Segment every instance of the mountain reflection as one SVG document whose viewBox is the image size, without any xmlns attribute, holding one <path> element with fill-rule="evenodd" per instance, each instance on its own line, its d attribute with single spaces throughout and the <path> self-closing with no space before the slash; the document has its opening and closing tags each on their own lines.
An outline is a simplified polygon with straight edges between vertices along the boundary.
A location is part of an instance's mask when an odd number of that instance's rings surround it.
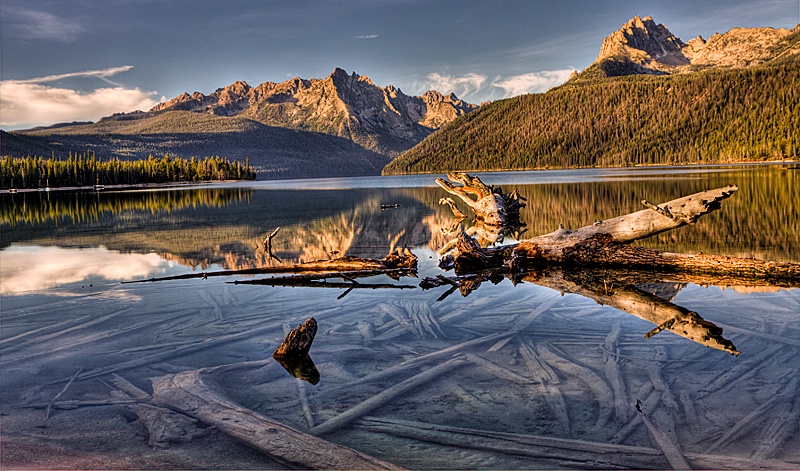
<svg viewBox="0 0 800 471">
<path fill-rule="evenodd" d="M 15 295 L 43 290 L 95 278 L 110 280 L 130 280 L 164 272 L 167 263 L 156 254 L 125 254 L 102 247 L 78 249 L 68 249 L 56 247 L 14 246 L 0 251 L 0 295 Z"/>
<path fill-rule="evenodd" d="M 208 269 L 212 264 L 231 270 L 275 266 L 284 263 L 299 263 L 348 255 L 380 259 L 397 247 L 426 247 L 437 251 L 451 239 L 454 221 L 452 210 L 438 202 L 445 193 L 438 187 L 406 188 L 361 188 L 349 190 L 266 190 L 256 189 L 210 188 L 128 192 L 3 195 L 2 216 L 3 237 L 0 247 L 18 244 L 69 247 L 103 246 L 123 252 L 156 253 L 165 259 L 193 268 Z M 550 232 L 562 224 L 568 228 L 591 224 L 596 220 L 641 209 L 641 199 L 660 201 L 712 187 L 736 182 L 741 190 L 726 203 L 725 209 L 696 224 L 637 243 L 666 251 L 715 253 L 787 261 L 800 261 L 800 207 L 784 203 L 793 199 L 800 173 L 771 168 L 681 176 L 680 178 L 523 185 L 516 186 L 529 202 L 519 215 L 524 223 L 524 234 L 505 234 L 507 240 Z M 263 239 L 278 226 L 282 229 L 272 242 L 273 259 L 264 250 Z M 503 184 L 505 191 L 513 190 L 513 185 Z M 491 173 L 482 177 L 491 184 Z"/>
</svg>

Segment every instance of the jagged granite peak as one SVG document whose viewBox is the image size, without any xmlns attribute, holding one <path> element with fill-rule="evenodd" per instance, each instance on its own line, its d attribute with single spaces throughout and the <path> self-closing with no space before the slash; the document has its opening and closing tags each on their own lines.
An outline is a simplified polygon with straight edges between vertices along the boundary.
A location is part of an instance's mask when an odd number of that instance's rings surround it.
<svg viewBox="0 0 800 471">
<path fill-rule="evenodd" d="M 570 78 L 569 80 L 639 74 L 661 74 L 684 73 L 711 67 L 746 67 L 759 65 L 781 57 L 790 58 L 800 56 L 800 24 L 792 30 L 768 28 L 734 28 L 723 34 L 716 33 L 706 40 L 699 35 L 685 43 L 675 36 L 662 24 L 658 24 L 649 16 L 642 17 L 636 16 L 605 38 L 595 62 L 584 71 Z"/>
<path fill-rule="evenodd" d="M 150 111 L 155 113 L 173 110 L 191 111 L 223 116 L 238 116 L 254 120 L 267 125 L 324 133 L 347 138 L 362 146 L 378 151 L 393 154 L 413 145 L 439 127 L 479 107 L 466 102 L 452 94 L 445 96 L 432 90 L 419 97 L 406 95 L 398 88 L 391 85 L 384 87 L 376 86 L 369 77 L 336 68 L 327 78 L 306 80 L 297 77 L 281 83 L 265 82 L 253 88 L 242 80 L 219 89 L 207 96 L 197 92 L 191 95 L 185 94 L 155 106 Z"/>
<path fill-rule="evenodd" d="M 652 60 L 673 65 L 684 65 L 689 63 L 683 55 L 681 51 L 687 45 L 676 37 L 662 24 L 656 24 L 652 17 L 647 16 L 643 18 L 636 16 L 623 25 L 621 29 L 614 32 L 603 41 L 597 61 L 607 58 L 615 58 L 621 56 L 643 61 Z"/>
</svg>

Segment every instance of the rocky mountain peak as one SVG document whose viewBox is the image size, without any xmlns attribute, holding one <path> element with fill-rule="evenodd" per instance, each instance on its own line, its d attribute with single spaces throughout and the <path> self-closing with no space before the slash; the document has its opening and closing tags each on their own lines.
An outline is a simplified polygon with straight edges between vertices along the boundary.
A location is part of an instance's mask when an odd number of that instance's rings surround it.
<svg viewBox="0 0 800 471">
<path fill-rule="evenodd" d="M 676 37 L 662 24 L 656 24 L 652 17 L 648 16 L 642 18 L 637 16 L 622 25 L 620 30 L 615 31 L 604 40 L 597 61 L 607 58 L 618 58 L 623 57 L 636 59 L 640 61 L 646 58 L 672 65 L 686 64 L 688 61 L 682 56 L 681 51 L 686 45 Z"/>
<path fill-rule="evenodd" d="M 228 86 L 218 90 L 230 95 L 245 96 L 252 88 L 244 81 L 237 81 L 232 84 Z"/>
<path fill-rule="evenodd" d="M 723 34 L 716 33 L 705 41 L 700 35 L 685 43 L 675 36 L 662 24 L 658 24 L 649 16 L 642 17 L 636 16 L 622 25 L 620 29 L 611 33 L 603 42 L 596 61 L 584 72 L 569 80 L 585 77 L 606 77 L 639 74 L 662 74 L 683 73 L 710 67 L 750 67 L 780 57 L 795 57 L 800 55 L 800 25 L 793 30 L 768 28 L 734 28 Z"/>
</svg>

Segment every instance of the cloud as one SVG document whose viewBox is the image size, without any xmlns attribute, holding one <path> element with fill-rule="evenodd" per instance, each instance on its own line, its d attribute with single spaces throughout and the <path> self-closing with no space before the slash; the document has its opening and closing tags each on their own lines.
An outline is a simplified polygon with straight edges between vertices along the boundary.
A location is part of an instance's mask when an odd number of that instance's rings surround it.
<svg viewBox="0 0 800 471">
<path fill-rule="evenodd" d="M 492 82 L 490 86 L 499 88 L 504 91 L 504 98 L 533 93 L 541 93 L 566 82 L 575 69 L 564 69 L 560 70 L 534 72 L 513 76 L 506 78 L 499 78 Z"/>
<path fill-rule="evenodd" d="M 433 89 L 446 94 L 453 92 L 460 98 L 474 101 L 478 100 L 483 101 L 489 99 L 507 98 L 530 93 L 541 93 L 566 82 L 575 69 L 569 69 L 534 72 L 506 77 L 499 76 L 489 82 L 487 76 L 479 73 L 468 73 L 462 76 L 445 75 L 438 73 L 430 73 L 420 86 L 419 84 L 414 88 L 427 90 Z"/>
<path fill-rule="evenodd" d="M 102 247 L 79 249 L 72 249 L 53 247 L 12 246 L 0 252 L 0 281 L 0 295 L 16 295 L 44 290 L 71 283 L 79 282 L 93 278 L 100 278 L 108 280 L 128 280 L 147 277 L 154 273 L 163 273 L 169 264 L 155 254 L 125 254 Z"/>
<path fill-rule="evenodd" d="M 0 98 L 0 108 L 2 112 L 0 119 L 0 126 L 16 129 L 72 121 L 95 121 L 101 118 L 115 113 L 149 109 L 159 102 L 152 98 L 156 93 L 142 91 L 137 88 L 131 89 L 120 87 L 97 89 L 87 93 L 81 93 L 74 90 L 47 86 L 36 84 L 0 82 L 1 93 Z"/>
<path fill-rule="evenodd" d="M 87 31 L 79 24 L 46 12 L 28 9 L 2 7 L 0 11 L 3 17 L 4 29 L 10 33 L 9 35 L 24 39 L 52 39 L 67 42 L 75 39 L 76 35 L 82 34 Z"/>
<path fill-rule="evenodd" d="M 108 77 L 131 70 L 133 66 L 128 65 L 98 70 L 93 70 L 69 73 L 19 80 L 9 80 L 3 81 L 4 84 L 9 83 L 25 83 L 29 84 L 53 82 L 70 78 L 74 78 L 95 77 L 112 84 L 117 85 L 117 84 L 109 80 Z"/>
<path fill-rule="evenodd" d="M 363 35 L 355 36 L 354 39 L 365 40 L 377 39 L 380 36 L 377 34 L 371 34 L 367 35 Z"/>
<path fill-rule="evenodd" d="M 137 88 L 126 88 L 111 81 L 108 77 L 130 70 L 133 66 L 123 66 L 106 69 L 46 76 L 22 80 L 10 80 L 0 81 L 0 110 L 0 125 L 10 130 L 62 122 L 83 121 L 95 121 L 101 118 L 115 113 L 149 109 L 159 102 L 154 98 L 157 93 L 143 91 Z M 75 90 L 45 85 L 45 83 L 74 77 L 97 77 L 115 86 L 100 88 L 87 92 L 80 92 Z"/>
<path fill-rule="evenodd" d="M 454 93 L 461 98 L 474 94 L 480 91 L 487 78 L 485 75 L 474 73 L 469 73 L 463 76 L 458 77 L 449 75 L 444 75 L 437 73 L 432 73 L 427 76 L 426 87 L 440 92 L 445 94 Z"/>
</svg>

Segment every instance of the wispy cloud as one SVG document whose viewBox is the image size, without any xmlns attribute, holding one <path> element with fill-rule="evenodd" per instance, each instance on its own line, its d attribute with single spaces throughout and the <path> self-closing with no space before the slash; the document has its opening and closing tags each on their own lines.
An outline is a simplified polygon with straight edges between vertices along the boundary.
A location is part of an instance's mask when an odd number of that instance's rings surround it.
<svg viewBox="0 0 800 471">
<path fill-rule="evenodd" d="M 496 87 L 502 89 L 504 93 L 503 97 L 506 98 L 531 93 L 541 93 L 546 91 L 567 81 L 575 69 L 562 69 L 564 70 L 545 71 L 528 73 L 509 77 L 497 79 L 491 83 L 491 87 Z"/>
<path fill-rule="evenodd" d="M 133 66 L 128 65 L 111 68 L 76 72 L 61 74 L 18 80 L 9 80 L 3 81 L 4 84 L 8 83 L 23 84 L 21 83 L 29 84 L 46 83 L 53 82 L 70 78 L 88 78 L 93 77 L 98 78 L 106 82 L 115 85 L 119 85 L 109 80 L 109 77 L 131 70 Z"/>
<path fill-rule="evenodd" d="M 477 93 L 482 87 L 488 78 L 484 75 L 475 73 L 471 73 L 461 76 L 443 75 L 439 73 L 432 73 L 427 76 L 425 87 L 428 89 L 433 89 L 445 94 L 454 93 L 460 97 L 468 96 Z"/>
<path fill-rule="evenodd" d="M 369 34 L 367 35 L 362 35 L 354 36 L 354 39 L 363 40 L 367 40 L 376 39 L 380 36 L 377 34 Z"/>
<path fill-rule="evenodd" d="M 154 92 L 143 91 L 137 88 L 127 88 L 114 83 L 108 78 L 114 75 L 132 69 L 131 65 L 106 69 L 78 72 L 25 79 L 0 81 L 0 108 L 3 112 L 0 116 L 0 125 L 8 129 L 17 129 L 61 122 L 82 121 L 95 121 L 102 117 L 115 113 L 149 109 L 157 103 Z M 95 89 L 86 93 L 66 88 L 44 85 L 50 82 L 77 77 L 96 77 L 115 86 Z"/>
<path fill-rule="evenodd" d="M 424 91 L 433 89 L 445 94 L 454 93 L 460 98 L 475 102 L 501 98 L 507 98 L 524 94 L 535 93 L 541 93 L 566 82 L 575 69 L 568 69 L 534 72 L 507 77 L 499 76 L 490 81 L 486 75 L 474 72 L 459 76 L 447 75 L 439 73 L 432 73 L 426 76 L 425 80 L 415 86 L 417 90 Z"/>
<path fill-rule="evenodd" d="M 0 7 L 0 12 L 3 17 L 4 28 L 10 36 L 25 39 L 52 39 L 67 42 L 75 39 L 75 36 L 86 31 L 79 23 L 60 17 L 48 12 L 20 8 Z"/>
</svg>

